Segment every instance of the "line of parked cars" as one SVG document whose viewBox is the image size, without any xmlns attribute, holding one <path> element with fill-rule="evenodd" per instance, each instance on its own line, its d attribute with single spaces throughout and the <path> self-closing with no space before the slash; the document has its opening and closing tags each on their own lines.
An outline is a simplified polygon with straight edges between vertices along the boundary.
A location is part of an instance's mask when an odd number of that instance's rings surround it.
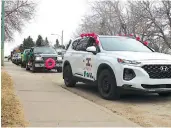
<svg viewBox="0 0 171 128">
<path fill-rule="evenodd" d="M 25 68 L 27 70 L 32 70 L 30 71 L 35 72 L 41 69 L 43 69 L 50 70 L 55 69 L 59 72 L 62 72 L 63 54 L 64 56 L 65 50 L 63 49 L 55 49 L 52 47 L 47 46 L 43 46 L 41 47 L 33 47 L 29 49 L 25 49 L 23 52 L 15 53 L 12 55 L 12 59 L 11 60 L 14 64 L 19 65 L 21 65 L 21 68 Z"/>
<path fill-rule="evenodd" d="M 58 49 L 56 50 L 51 47 L 34 47 L 30 49 L 26 49 L 23 53 L 14 55 L 12 58 L 16 64 L 21 64 L 21 67 L 31 71 L 35 72 L 39 69 L 45 69 L 49 70 L 53 69 L 57 69 L 58 73 L 63 71 L 63 76 L 64 82 L 67 87 L 73 87 L 79 82 L 87 83 L 91 83 L 97 86 L 100 94 L 102 98 L 109 100 L 114 99 L 119 99 L 122 94 L 122 90 L 132 91 L 136 92 L 157 93 L 161 96 L 168 97 L 166 96 L 171 96 L 171 55 L 164 54 L 155 52 L 154 50 L 149 47 L 147 42 L 141 42 L 140 38 L 129 36 L 117 36 L 99 35 L 92 33 L 83 34 L 79 37 L 69 44 L 67 50 Z M 23 57 L 18 57 L 21 55 Z"/>
<path fill-rule="evenodd" d="M 14 64 L 19 65 L 21 62 L 21 53 L 14 53 L 11 58 L 11 60 Z"/>
</svg>

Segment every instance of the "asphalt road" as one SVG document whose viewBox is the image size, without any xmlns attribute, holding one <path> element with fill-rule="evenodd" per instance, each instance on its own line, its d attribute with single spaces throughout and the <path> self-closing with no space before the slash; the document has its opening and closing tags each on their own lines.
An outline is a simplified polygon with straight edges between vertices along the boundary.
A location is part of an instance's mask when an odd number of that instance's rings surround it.
<svg viewBox="0 0 171 128">
<path fill-rule="evenodd" d="M 62 77 L 62 73 L 58 73 L 54 71 L 45 71 L 47 72 L 42 71 L 42 72 L 35 73 L 35 75 L 42 78 L 48 80 L 46 81 L 51 81 L 55 84 L 60 86 L 74 93 L 91 101 L 92 101 L 97 104 L 105 107 L 117 114 L 123 116 L 128 119 L 142 126 L 154 126 L 163 127 L 170 126 L 171 128 L 171 97 L 166 97 L 168 98 L 158 96 L 157 94 L 129 94 L 122 96 L 122 98 L 118 101 L 108 101 L 101 98 L 98 94 L 97 88 L 91 85 L 79 84 L 74 88 L 66 88 L 64 85 Z M 26 69 L 21 69 L 24 70 Z"/>
</svg>

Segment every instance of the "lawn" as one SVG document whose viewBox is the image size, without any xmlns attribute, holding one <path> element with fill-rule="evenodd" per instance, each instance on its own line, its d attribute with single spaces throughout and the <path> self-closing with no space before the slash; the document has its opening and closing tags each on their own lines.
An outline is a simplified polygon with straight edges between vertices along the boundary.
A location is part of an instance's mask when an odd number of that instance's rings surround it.
<svg viewBox="0 0 171 128">
<path fill-rule="evenodd" d="M 8 73 L 4 71 L 2 71 L 1 74 L 2 81 L 1 88 L 2 92 L 1 102 L 2 109 L 1 107 L 1 126 L 4 127 L 23 127 L 27 126 L 27 123 L 24 118 L 24 114 L 23 109 L 17 96 L 15 93 L 13 81 L 12 80 Z"/>
</svg>

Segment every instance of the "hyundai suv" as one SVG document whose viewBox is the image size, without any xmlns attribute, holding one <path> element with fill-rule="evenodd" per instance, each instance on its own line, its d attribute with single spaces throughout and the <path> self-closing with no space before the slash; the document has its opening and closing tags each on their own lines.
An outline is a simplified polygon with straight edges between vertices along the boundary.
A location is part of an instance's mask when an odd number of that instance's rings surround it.
<svg viewBox="0 0 171 128">
<path fill-rule="evenodd" d="M 120 89 L 130 89 L 134 91 L 141 91 L 146 92 L 157 93 L 161 96 L 169 96 L 171 93 L 171 55 L 160 53 L 155 52 L 147 46 L 147 43 L 143 43 L 138 40 L 141 40 L 132 37 L 120 36 L 108 36 L 92 34 L 82 34 L 80 38 L 75 39 L 70 45 L 64 56 L 63 65 L 63 77 L 66 87 L 73 87 L 78 82 L 83 82 L 85 83 L 92 82 L 98 85 L 98 89 L 101 96 L 105 99 L 116 99 L 120 98 Z"/>
</svg>

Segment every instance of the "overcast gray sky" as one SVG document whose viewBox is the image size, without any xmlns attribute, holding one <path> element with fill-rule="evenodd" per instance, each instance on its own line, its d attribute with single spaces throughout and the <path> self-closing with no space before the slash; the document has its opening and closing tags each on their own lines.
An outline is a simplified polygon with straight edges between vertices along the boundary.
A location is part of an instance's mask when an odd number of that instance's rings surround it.
<svg viewBox="0 0 171 128">
<path fill-rule="evenodd" d="M 29 36 L 30 35 L 35 41 L 36 39 L 39 34 L 43 36 L 43 38 L 48 37 L 48 40 L 54 43 L 57 37 L 58 38 L 60 42 L 60 36 L 53 36 L 51 35 L 52 33 L 61 35 L 61 31 L 64 30 L 64 43 L 67 43 L 75 30 L 81 22 L 82 17 L 86 12 L 88 8 L 88 1 L 95 1 L 93 0 L 39 0 L 39 4 L 37 10 L 36 16 L 35 17 L 30 23 L 26 23 L 25 28 L 24 26 L 22 34 L 15 33 L 15 41 L 11 43 L 5 43 L 5 55 L 9 55 L 12 49 L 18 45 L 22 43 L 23 39 Z"/>
</svg>

